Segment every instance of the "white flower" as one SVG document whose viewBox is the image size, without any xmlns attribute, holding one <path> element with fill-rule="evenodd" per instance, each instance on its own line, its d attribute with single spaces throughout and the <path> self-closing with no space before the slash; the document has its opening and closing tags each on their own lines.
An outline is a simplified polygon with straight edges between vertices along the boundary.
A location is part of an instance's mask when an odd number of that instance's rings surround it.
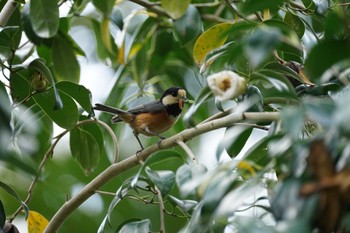
<svg viewBox="0 0 350 233">
<path fill-rule="evenodd" d="M 245 93 L 246 89 L 246 83 L 245 79 L 234 72 L 232 71 L 225 70 L 218 73 L 213 74 L 207 77 L 207 81 L 209 86 L 213 93 L 218 99 L 222 101 L 224 100 L 228 100 L 238 96 L 241 94 Z"/>
</svg>

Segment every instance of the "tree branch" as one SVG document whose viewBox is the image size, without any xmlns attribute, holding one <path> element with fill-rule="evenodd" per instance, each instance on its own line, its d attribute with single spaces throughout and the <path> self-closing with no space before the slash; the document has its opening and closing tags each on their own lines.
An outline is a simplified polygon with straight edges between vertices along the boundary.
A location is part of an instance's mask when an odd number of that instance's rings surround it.
<svg viewBox="0 0 350 233">
<path fill-rule="evenodd" d="M 253 112 L 251 113 L 233 113 L 218 119 L 213 120 L 211 121 L 183 131 L 169 138 L 162 140 L 159 146 L 157 143 L 118 163 L 112 164 L 90 182 L 77 194 L 65 203 L 60 208 L 53 217 L 45 229 L 44 233 L 53 233 L 57 231 L 70 214 L 99 189 L 103 185 L 123 172 L 138 165 L 140 160 L 144 160 L 156 151 L 173 147 L 177 145 L 177 141 L 186 141 L 205 133 L 211 131 L 221 128 L 231 126 L 235 123 L 243 121 L 265 122 L 266 121 L 276 121 L 280 119 L 280 114 L 277 112 Z"/>
<path fill-rule="evenodd" d="M 0 25 L 1 27 L 5 27 L 9 19 L 15 10 L 18 4 L 18 3 L 12 0 L 8 0 L 4 6 L 0 13 Z"/>
</svg>

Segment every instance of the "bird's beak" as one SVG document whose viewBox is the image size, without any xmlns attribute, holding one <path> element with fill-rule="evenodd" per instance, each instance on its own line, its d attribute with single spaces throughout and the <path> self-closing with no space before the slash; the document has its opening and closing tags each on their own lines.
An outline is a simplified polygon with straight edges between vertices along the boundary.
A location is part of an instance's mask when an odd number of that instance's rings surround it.
<svg viewBox="0 0 350 233">
<path fill-rule="evenodd" d="M 179 99 L 179 108 L 182 109 L 184 105 L 184 103 L 188 102 L 188 98 L 187 100 L 186 96 L 182 97 Z"/>
</svg>

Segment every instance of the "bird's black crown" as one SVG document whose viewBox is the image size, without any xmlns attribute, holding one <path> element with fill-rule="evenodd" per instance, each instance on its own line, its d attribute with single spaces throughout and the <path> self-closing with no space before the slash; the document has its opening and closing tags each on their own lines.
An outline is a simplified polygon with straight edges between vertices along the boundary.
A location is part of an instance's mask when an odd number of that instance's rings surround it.
<svg viewBox="0 0 350 233">
<path fill-rule="evenodd" d="M 170 95 L 174 96 L 175 98 L 178 94 L 178 91 L 184 88 L 178 87 L 172 87 L 168 89 L 164 91 L 164 92 L 160 99 L 163 99 L 165 96 Z"/>
</svg>

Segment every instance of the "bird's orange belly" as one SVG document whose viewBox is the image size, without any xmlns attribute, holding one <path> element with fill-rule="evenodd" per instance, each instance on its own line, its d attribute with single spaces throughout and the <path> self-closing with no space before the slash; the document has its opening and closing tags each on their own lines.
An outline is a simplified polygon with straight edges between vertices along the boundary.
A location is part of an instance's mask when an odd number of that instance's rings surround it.
<svg viewBox="0 0 350 233">
<path fill-rule="evenodd" d="M 146 113 L 137 115 L 133 121 L 129 123 L 132 128 L 138 133 L 143 134 L 147 136 L 154 136 L 154 134 L 159 134 L 167 130 L 176 122 L 176 118 L 172 118 L 165 112 L 161 112 L 163 113 Z"/>
</svg>

